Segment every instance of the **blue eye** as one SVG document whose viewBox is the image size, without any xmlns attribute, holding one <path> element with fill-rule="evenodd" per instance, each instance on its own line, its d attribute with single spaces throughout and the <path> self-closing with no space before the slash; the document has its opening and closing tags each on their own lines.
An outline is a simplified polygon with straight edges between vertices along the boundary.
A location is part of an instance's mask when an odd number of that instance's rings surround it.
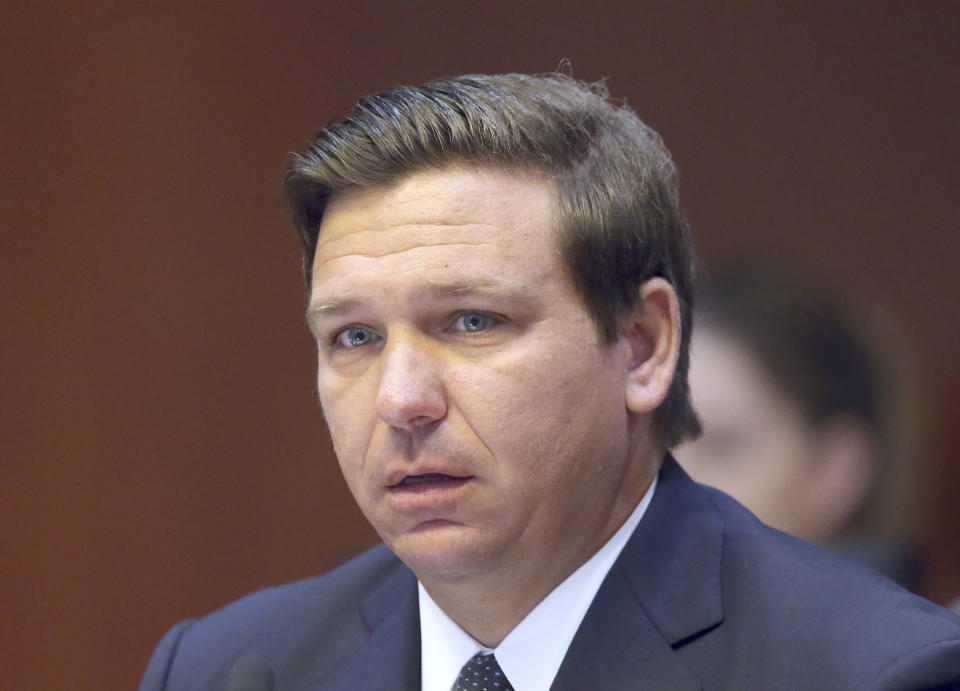
<svg viewBox="0 0 960 691">
<path fill-rule="evenodd" d="M 352 348 L 365 345 L 375 340 L 376 336 L 372 331 L 366 328 L 357 326 L 351 326 L 337 333 L 335 340 L 336 344 L 343 347 Z"/>
<path fill-rule="evenodd" d="M 489 328 L 492 321 L 491 317 L 485 314 L 476 312 L 471 312 L 460 315 L 455 322 L 455 328 L 460 331 L 469 332 L 478 332 L 483 331 Z"/>
</svg>

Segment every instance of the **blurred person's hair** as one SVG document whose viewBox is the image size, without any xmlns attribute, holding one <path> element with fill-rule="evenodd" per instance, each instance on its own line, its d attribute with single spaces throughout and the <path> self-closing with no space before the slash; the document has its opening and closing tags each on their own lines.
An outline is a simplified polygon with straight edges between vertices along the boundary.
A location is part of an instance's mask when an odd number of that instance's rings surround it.
<svg viewBox="0 0 960 691">
<path fill-rule="evenodd" d="M 678 366 L 666 399 L 655 413 L 656 432 L 668 448 L 700 434 L 700 423 L 690 403 L 687 379 L 695 257 L 688 227 L 680 208 L 674 166 L 658 135 L 625 106 L 612 103 L 602 84 L 587 84 L 560 73 L 543 75 L 471 75 L 433 80 L 417 87 L 401 86 L 361 99 L 350 112 L 321 130 L 307 151 L 292 161 L 285 184 L 294 222 L 303 242 L 305 275 L 309 286 L 319 230 L 327 203 L 334 194 L 347 189 L 391 184 L 409 173 L 459 164 L 531 173 L 551 182 L 557 191 L 557 242 L 576 286 L 605 342 L 616 341 L 621 318 L 639 302 L 639 285 L 655 276 L 671 282 L 679 298 L 682 330 Z"/>
<path fill-rule="evenodd" d="M 726 265 L 699 281 L 697 323 L 730 337 L 752 354 L 780 391 L 793 401 L 813 425 L 822 425 L 839 416 L 853 416 L 867 426 L 873 440 L 874 482 L 848 527 L 848 531 L 905 534 L 911 530 L 915 481 L 918 413 L 916 393 L 912 385 L 915 377 L 900 333 L 876 303 L 850 296 L 782 271 L 748 265 Z"/>
</svg>

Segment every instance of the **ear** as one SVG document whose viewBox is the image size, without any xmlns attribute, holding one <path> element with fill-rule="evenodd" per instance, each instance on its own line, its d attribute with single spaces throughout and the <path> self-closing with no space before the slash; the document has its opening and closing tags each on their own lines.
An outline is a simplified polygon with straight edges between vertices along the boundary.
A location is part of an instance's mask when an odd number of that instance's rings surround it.
<svg viewBox="0 0 960 691">
<path fill-rule="evenodd" d="M 652 278 L 640 285 L 640 301 L 621 321 L 620 337 L 630 348 L 631 358 L 626 385 L 626 408 L 634 413 L 649 413 L 659 406 L 665 398 L 673 377 L 678 359 L 681 330 L 678 299 L 672 284 L 661 278 Z"/>
</svg>

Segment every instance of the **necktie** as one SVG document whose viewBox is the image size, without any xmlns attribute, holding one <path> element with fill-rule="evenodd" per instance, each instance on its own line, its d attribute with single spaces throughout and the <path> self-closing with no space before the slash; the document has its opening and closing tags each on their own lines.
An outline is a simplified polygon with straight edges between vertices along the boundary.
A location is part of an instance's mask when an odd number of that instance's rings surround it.
<svg viewBox="0 0 960 691">
<path fill-rule="evenodd" d="M 463 666 L 453 687 L 452 691 L 515 691 L 503 673 L 493 654 L 485 654 L 481 653 L 476 654 Z"/>
</svg>

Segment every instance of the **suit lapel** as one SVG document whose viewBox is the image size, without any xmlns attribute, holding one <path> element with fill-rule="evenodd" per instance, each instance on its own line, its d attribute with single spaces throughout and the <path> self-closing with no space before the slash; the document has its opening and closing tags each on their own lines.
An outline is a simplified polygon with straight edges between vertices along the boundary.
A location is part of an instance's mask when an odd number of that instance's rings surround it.
<svg viewBox="0 0 960 691">
<path fill-rule="evenodd" d="M 370 635 L 344 657 L 331 671 L 316 682 L 316 689 L 361 689 L 373 691 L 420 691 L 420 635 L 418 602 L 415 576 L 404 566 L 398 565 L 396 572 L 366 597 L 360 607 L 360 616 Z"/>
<path fill-rule="evenodd" d="M 551 691 L 574 691 L 588 688 L 596 691 L 632 689 L 668 689 L 680 691 L 701 689 L 699 683 L 687 671 L 637 601 L 623 572 L 618 566 L 614 566 L 579 629 L 551 687 Z"/>
<path fill-rule="evenodd" d="M 644 688 L 699 689 L 701 684 L 684 665 L 675 650 L 723 622 L 723 612 L 720 585 L 720 563 L 723 534 L 722 522 L 703 494 L 668 455 L 662 469 L 652 503 L 599 590 L 578 631 L 553 684 L 551 690 Z"/>
</svg>

